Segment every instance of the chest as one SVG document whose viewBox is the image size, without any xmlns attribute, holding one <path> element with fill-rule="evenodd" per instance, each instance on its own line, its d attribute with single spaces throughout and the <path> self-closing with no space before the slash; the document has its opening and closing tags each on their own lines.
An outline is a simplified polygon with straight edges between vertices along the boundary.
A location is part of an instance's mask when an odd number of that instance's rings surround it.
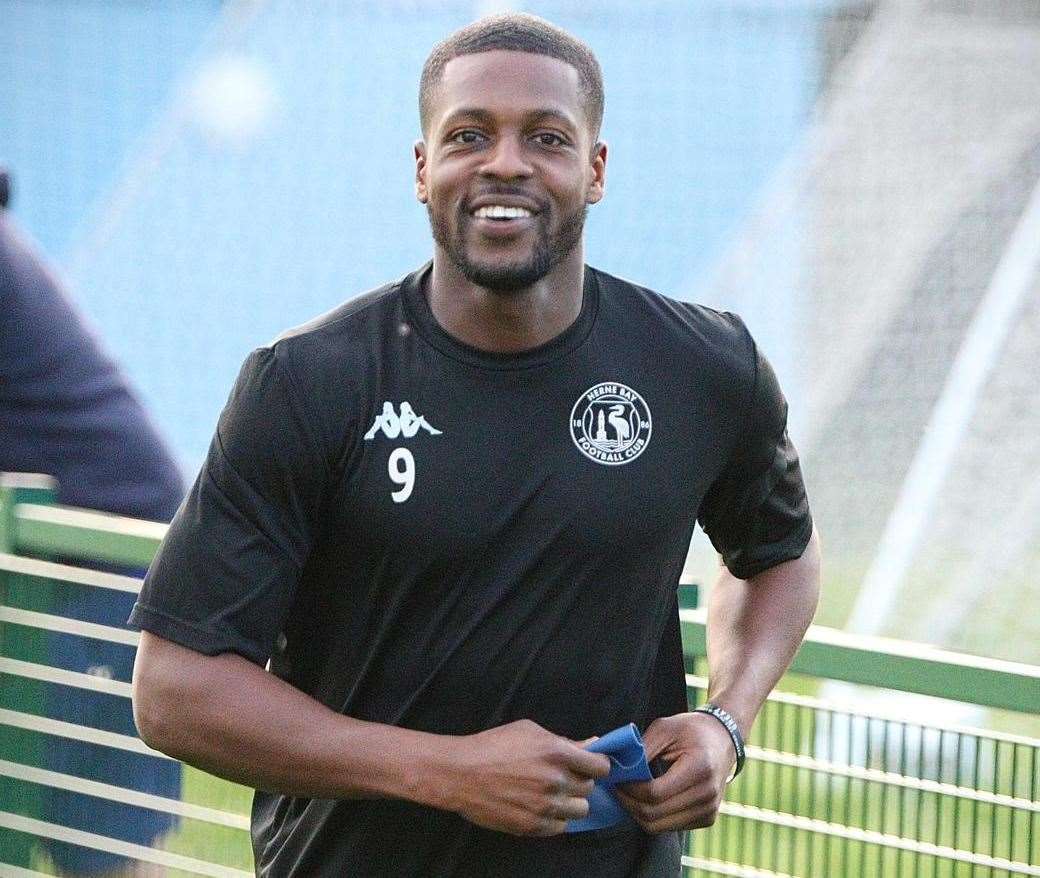
<svg viewBox="0 0 1040 878">
<path fill-rule="evenodd" d="M 710 408 L 684 390 L 682 380 L 617 368 L 562 372 L 551 379 L 486 380 L 479 376 L 404 374 L 370 393 L 356 437 L 351 469 L 343 476 L 341 512 L 348 526 L 373 550 L 388 552 L 407 548 L 430 557 L 473 556 L 493 541 L 516 539 L 561 543 L 580 553 L 620 548 L 638 552 L 676 530 L 690 530 L 701 499 L 723 465 L 727 444 L 723 429 L 710 418 Z"/>
</svg>

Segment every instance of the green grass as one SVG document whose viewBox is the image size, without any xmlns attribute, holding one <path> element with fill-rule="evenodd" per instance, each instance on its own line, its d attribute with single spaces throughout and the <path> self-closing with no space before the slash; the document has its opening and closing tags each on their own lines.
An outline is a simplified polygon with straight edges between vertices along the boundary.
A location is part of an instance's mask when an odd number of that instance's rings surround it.
<svg viewBox="0 0 1040 878">
<path fill-rule="evenodd" d="M 180 827 L 166 839 L 163 847 L 171 852 L 248 871 L 253 870 L 253 859 L 248 832 L 195 820 L 182 820 Z M 248 816 L 252 799 L 252 790 L 211 776 L 189 766 L 184 767 L 182 797 L 185 801 Z M 171 869 L 167 875 L 180 877 L 190 874 Z"/>
<path fill-rule="evenodd" d="M 798 767 L 751 762 L 729 791 L 727 801 L 962 850 L 1032 864 L 1040 863 L 1040 815 L 1031 815 L 1000 805 L 974 802 L 938 792 L 903 789 L 880 781 L 835 777 Z M 972 878 L 978 873 L 1001 878 L 1012 873 L 996 869 L 977 873 L 977 867 L 948 858 L 903 852 L 874 843 L 831 838 L 805 829 L 780 827 L 736 816 L 722 815 L 714 827 L 690 834 L 688 854 L 728 861 L 807 878 L 875 876 L 914 878 L 921 876 Z M 1035 800 L 1040 789 L 1040 751 L 1037 747 L 979 744 L 974 736 L 957 737 L 948 732 L 938 761 L 922 774 L 946 783 Z M 769 749 L 811 755 L 815 750 L 817 728 L 812 711 L 769 704 L 753 730 L 750 743 Z M 898 747 L 895 728 L 875 720 L 866 758 L 866 768 L 914 776 L 913 765 L 924 753 L 918 742 Z M 821 681 L 791 675 L 777 689 L 811 695 Z M 1017 731 L 1022 734 L 1022 720 L 1035 718 L 1018 716 Z M 842 763 L 847 755 L 839 752 L 832 761 Z"/>
<path fill-rule="evenodd" d="M 181 820 L 179 827 L 164 838 L 157 840 L 157 844 L 166 851 L 247 871 L 253 871 L 253 861 L 248 832 L 191 819 Z M 189 766 L 184 766 L 182 778 L 182 800 L 238 814 L 248 815 L 252 798 L 252 790 L 211 776 Z M 51 875 L 58 874 L 48 856 L 37 845 L 30 864 L 33 869 Z M 167 878 L 188 878 L 195 874 L 172 869 L 166 871 Z M 15 833 L 9 833 L 12 842 L 25 843 L 28 839 Z M 8 848 L 4 846 L 5 856 Z"/>
<path fill-rule="evenodd" d="M 1026 814 L 1011 820 L 1009 810 L 988 805 L 973 805 L 949 796 L 893 789 L 859 780 L 812 778 L 806 771 L 785 767 L 756 765 L 726 799 L 788 813 L 794 813 L 905 838 L 916 838 L 943 846 L 975 851 L 1033 864 L 1038 852 Z M 973 876 L 972 865 L 950 859 L 901 851 L 874 844 L 828 837 L 800 829 L 778 827 L 733 816 L 722 816 L 714 827 L 690 835 L 689 853 L 707 858 L 727 860 L 787 874 L 817 878 L 882 875 L 886 878 L 914 878 L 921 875 Z M 999 869 L 985 875 L 1003 876 L 1013 874 Z M 814 807 L 805 808 L 814 799 Z"/>
</svg>

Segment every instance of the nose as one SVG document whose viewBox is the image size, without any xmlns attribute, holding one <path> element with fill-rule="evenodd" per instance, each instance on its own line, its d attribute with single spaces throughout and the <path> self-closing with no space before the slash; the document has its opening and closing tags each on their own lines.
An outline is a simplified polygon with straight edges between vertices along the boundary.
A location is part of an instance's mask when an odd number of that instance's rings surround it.
<svg viewBox="0 0 1040 878">
<path fill-rule="evenodd" d="M 487 176 L 502 179 L 513 179 L 530 177 L 532 173 L 532 168 L 526 155 L 523 142 L 519 138 L 509 137 L 501 137 L 486 154 L 486 160 L 481 168 L 481 172 Z"/>
</svg>

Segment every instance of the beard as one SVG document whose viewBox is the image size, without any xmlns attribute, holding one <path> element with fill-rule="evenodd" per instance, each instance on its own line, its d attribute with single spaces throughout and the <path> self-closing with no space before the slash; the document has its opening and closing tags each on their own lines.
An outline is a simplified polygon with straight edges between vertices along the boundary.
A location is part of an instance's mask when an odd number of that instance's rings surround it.
<svg viewBox="0 0 1040 878">
<path fill-rule="evenodd" d="M 529 287 L 544 277 L 570 253 L 581 240 L 588 207 L 587 203 L 564 217 L 556 233 L 550 233 L 548 211 L 543 210 L 536 215 L 535 242 L 528 255 L 509 262 L 494 260 L 481 260 L 470 253 L 467 241 L 467 232 L 472 218 L 462 203 L 458 206 L 453 227 L 446 215 L 435 213 L 427 202 L 427 209 L 433 238 L 444 250 L 453 263 L 470 282 L 494 292 L 512 294 Z"/>
</svg>

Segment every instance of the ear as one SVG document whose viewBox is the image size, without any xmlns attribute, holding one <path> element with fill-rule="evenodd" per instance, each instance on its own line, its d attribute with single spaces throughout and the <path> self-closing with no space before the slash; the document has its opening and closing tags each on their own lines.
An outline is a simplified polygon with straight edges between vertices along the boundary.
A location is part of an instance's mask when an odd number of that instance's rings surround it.
<svg viewBox="0 0 1040 878">
<path fill-rule="evenodd" d="M 607 146 L 605 142 L 599 141 L 593 148 L 589 165 L 590 179 L 586 194 L 586 203 L 591 204 L 596 203 L 602 199 L 605 191 L 605 177 L 607 157 Z"/>
<path fill-rule="evenodd" d="M 426 182 L 426 170 L 427 166 L 426 157 L 426 147 L 424 141 L 418 139 L 414 145 L 414 153 L 416 164 L 415 189 L 417 199 L 420 203 L 427 204 L 428 196 Z"/>
</svg>

